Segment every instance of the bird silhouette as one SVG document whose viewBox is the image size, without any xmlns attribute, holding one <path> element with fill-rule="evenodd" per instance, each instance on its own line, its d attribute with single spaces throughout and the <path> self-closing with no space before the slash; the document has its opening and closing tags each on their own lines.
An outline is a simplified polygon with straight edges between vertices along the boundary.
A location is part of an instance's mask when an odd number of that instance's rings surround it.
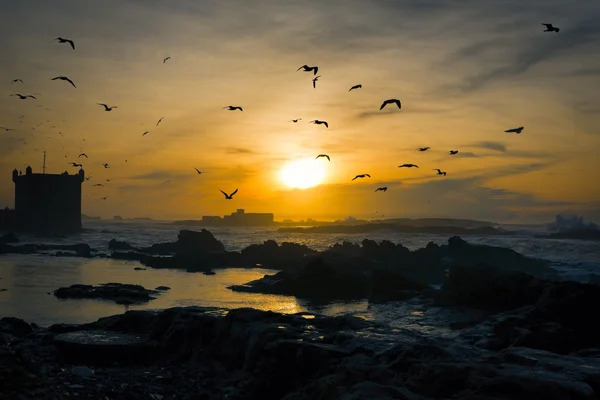
<svg viewBox="0 0 600 400">
<path fill-rule="evenodd" d="M 110 111 L 115 108 L 118 108 L 118 106 L 113 106 L 109 107 L 107 104 L 101 103 L 97 103 L 97 105 L 100 105 L 104 107 L 105 109 L 105 111 Z"/>
<path fill-rule="evenodd" d="M 92 186 L 97 187 L 104 187 L 104 185 L 102 184 L 95 184 Z"/>
<path fill-rule="evenodd" d="M 74 167 L 84 167 L 82 166 L 84 165 L 80 164 L 74 162 L 69 163 Z"/>
<path fill-rule="evenodd" d="M 449 153 L 450 155 L 454 155 L 458 153 L 460 151 L 456 150 L 450 150 Z"/>
<path fill-rule="evenodd" d="M 442 171 L 439 169 L 432 169 L 437 171 L 437 175 L 444 175 L 445 177 L 446 173 L 447 172 Z"/>
<path fill-rule="evenodd" d="M 72 86 L 76 88 L 76 86 L 72 80 L 65 76 L 60 76 L 50 79 L 53 80 L 61 80 L 69 82 Z"/>
<path fill-rule="evenodd" d="M 298 119 L 293 119 L 289 121 L 291 122 L 296 123 L 300 120 L 302 119 L 300 118 L 296 118 Z"/>
<path fill-rule="evenodd" d="M 233 195 L 235 195 L 238 191 L 238 189 L 237 188 L 234 192 L 228 195 L 228 194 L 221 190 L 220 190 L 223 195 L 224 195 L 226 200 L 231 200 Z"/>
<path fill-rule="evenodd" d="M 101 165 L 105 166 L 103 167 L 106 168 L 110 168 L 109 164 L 107 163 L 105 163 Z"/>
<path fill-rule="evenodd" d="M 506 133 L 514 133 L 519 134 L 523 131 L 524 127 L 522 125 L 521 127 L 505 130 Z"/>
<path fill-rule="evenodd" d="M 148 131 L 146 131 L 141 135 L 144 136 L 150 132 Z"/>
<path fill-rule="evenodd" d="M 328 129 L 328 123 L 326 121 L 316 120 L 312 120 L 314 121 L 310 121 L 310 123 L 318 124 L 318 125 L 322 124 L 325 125 Z"/>
<path fill-rule="evenodd" d="M 322 76 L 320 75 L 312 79 L 313 87 L 314 88 L 316 88 L 316 84 L 317 80 Z"/>
<path fill-rule="evenodd" d="M 370 177 L 368 178 L 372 177 L 368 174 L 358 174 L 360 175 L 356 175 L 351 181 L 353 181 L 357 179 L 357 178 L 361 178 Z"/>
<path fill-rule="evenodd" d="M 231 111 L 233 111 L 238 110 L 243 111 L 242 107 L 238 106 L 234 106 L 230 105 L 231 106 L 227 106 L 223 107 L 223 109 L 227 109 Z"/>
<path fill-rule="evenodd" d="M 38 99 L 35 96 L 31 95 L 14 94 L 9 95 L 12 96 L 18 96 L 20 100 L 26 100 L 28 98 Z"/>
<path fill-rule="evenodd" d="M 86 179 L 84 180 L 89 181 L 90 180 L 92 176 L 89 176 L 84 178 Z"/>
<path fill-rule="evenodd" d="M 406 163 L 408 164 L 403 164 L 397 167 L 401 168 L 405 167 L 406 168 L 411 168 L 416 167 L 414 168 L 419 168 L 418 165 L 412 164 Z"/>
<path fill-rule="evenodd" d="M 165 117 L 161 117 L 156 124 L 156 126 L 158 126 L 164 118 Z"/>
<path fill-rule="evenodd" d="M 106 179 L 105 178 L 106 182 L 110 182 L 110 179 Z"/>
<path fill-rule="evenodd" d="M 102 200 L 107 200 L 107 197 L 103 197 L 103 198 L 100 199 Z"/>
<path fill-rule="evenodd" d="M 546 32 L 556 32 L 558 33 L 560 29 L 556 27 L 555 27 L 551 24 L 546 23 L 542 23 L 546 28 L 547 29 L 543 31 Z"/>
<path fill-rule="evenodd" d="M 328 159 L 328 161 L 330 161 L 330 157 L 326 154 L 320 154 L 314 159 L 317 159 L 323 157 Z"/>
<path fill-rule="evenodd" d="M 387 187 L 380 187 L 376 189 L 375 192 L 380 191 L 386 192 L 387 191 Z"/>
<path fill-rule="evenodd" d="M 305 64 L 296 70 L 298 71 L 301 69 L 303 69 L 304 72 L 308 72 L 313 71 L 314 73 L 314 75 L 316 75 L 318 71 L 318 66 L 309 67 L 309 66 Z"/>
<path fill-rule="evenodd" d="M 7 131 L 14 131 L 15 129 L 3 127 L 0 127 L 0 129 Z"/>
<path fill-rule="evenodd" d="M 61 37 L 57 37 L 57 38 L 51 41 L 52 42 L 57 41 L 58 39 L 59 43 L 69 43 L 74 51 L 75 49 L 75 45 L 73 41 L 74 40 L 66 39 Z"/>
<path fill-rule="evenodd" d="M 18 83 L 16 82 L 24 83 L 22 79 L 15 79 L 10 82 L 12 83 Z"/>
<path fill-rule="evenodd" d="M 202 172 L 196 168 L 193 168 L 196 170 L 197 174 L 201 174 L 206 172 Z"/>
<path fill-rule="evenodd" d="M 401 109 L 401 104 L 400 100 L 396 99 L 388 99 L 383 102 L 379 110 L 382 110 L 386 105 L 391 104 L 396 104 L 399 109 Z"/>
<path fill-rule="evenodd" d="M 78 158 L 82 157 L 82 156 L 86 158 L 88 158 L 87 154 L 86 153 L 82 153 L 78 155 Z"/>
<path fill-rule="evenodd" d="M 423 152 L 424 152 L 430 149 L 430 147 L 421 147 L 416 149 L 418 150 L 416 151 Z"/>
<path fill-rule="evenodd" d="M 353 86 L 348 90 L 351 91 L 357 89 L 358 89 L 362 88 L 362 84 L 358 84 Z"/>
<path fill-rule="evenodd" d="M 166 63 L 167 60 L 171 59 L 170 55 L 169 57 L 164 58 L 163 63 Z"/>
</svg>

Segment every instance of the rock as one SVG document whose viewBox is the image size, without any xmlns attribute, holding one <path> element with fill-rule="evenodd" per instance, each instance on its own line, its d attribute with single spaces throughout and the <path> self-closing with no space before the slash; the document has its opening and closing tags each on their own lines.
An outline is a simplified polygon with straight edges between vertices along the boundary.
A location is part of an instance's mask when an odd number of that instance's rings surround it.
<svg viewBox="0 0 600 400">
<path fill-rule="evenodd" d="M 201 252 L 214 252 L 221 253 L 225 252 L 225 248 L 223 244 L 214 237 L 211 232 L 203 228 L 200 232 L 187 230 L 182 230 L 179 232 L 177 244 L 176 254 L 183 255 L 195 254 Z"/>
<path fill-rule="evenodd" d="M 146 268 L 140 267 L 135 267 L 134 270 L 137 271 L 146 270 Z"/>
<path fill-rule="evenodd" d="M 371 286 L 368 299 L 370 303 L 383 303 L 391 301 L 406 300 L 417 295 L 421 292 L 430 288 L 428 285 L 423 284 L 413 281 L 398 274 L 383 270 L 374 270 L 370 278 Z"/>
<path fill-rule="evenodd" d="M 110 240 L 108 244 L 108 248 L 111 250 L 135 250 L 135 248 L 126 242 L 117 240 L 113 238 L 113 239 Z"/>
<path fill-rule="evenodd" d="M 319 253 L 304 245 L 293 243 L 289 243 L 285 242 L 280 245 L 276 242 L 272 240 L 268 240 L 261 244 L 253 244 L 245 248 L 241 252 L 241 266 L 252 267 L 259 265 L 263 268 L 281 270 L 291 270 L 305 264 L 304 256 L 313 255 Z"/>
<path fill-rule="evenodd" d="M 84 298 L 91 299 L 101 299 L 114 301 L 118 304 L 126 304 L 145 303 L 156 298 L 151 295 L 159 293 L 158 291 L 146 289 L 139 285 L 115 283 L 107 283 L 96 286 L 77 284 L 66 287 L 61 287 L 53 292 L 56 297 L 64 299 L 70 298 L 75 299 L 80 299 Z"/>
<path fill-rule="evenodd" d="M 31 325 L 24 321 L 20 319 L 12 317 L 4 317 L 0 319 L 0 333 L 5 333 L 18 338 L 21 338 L 33 333 L 33 329 Z"/>
<path fill-rule="evenodd" d="M 212 270 L 208 271 L 203 272 L 204 275 L 217 275 L 215 274 L 217 273 Z"/>
<path fill-rule="evenodd" d="M 166 291 L 171 289 L 170 287 L 166 286 L 159 286 L 155 288 L 155 290 L 160 291 Z"/>
<path fill-rule="evenodd" d="M 85 366 L 75 366 L 77 367 L 73 367 L 70 371 L 71 374 L 79 377 L 90 378 L 94 377 L 94 371 L 89 368 Z"/>
</svg>

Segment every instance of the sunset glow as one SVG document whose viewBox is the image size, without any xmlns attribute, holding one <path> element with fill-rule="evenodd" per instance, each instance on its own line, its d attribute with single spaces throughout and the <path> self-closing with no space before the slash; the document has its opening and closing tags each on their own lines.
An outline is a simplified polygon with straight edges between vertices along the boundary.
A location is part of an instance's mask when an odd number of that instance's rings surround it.
<svg viewBox="0 0 600 400">
<path fill-rule="evenodd" d="M 293 161 L 285 165 L 281 172 L 281 179 L 283 183 L 292 188 L 304 189 L 315 186 L 321 183 L 326 173 L 325 163 L 319 160 L 307 159 L 303 159 L 301 160 Z"/>
</svg>

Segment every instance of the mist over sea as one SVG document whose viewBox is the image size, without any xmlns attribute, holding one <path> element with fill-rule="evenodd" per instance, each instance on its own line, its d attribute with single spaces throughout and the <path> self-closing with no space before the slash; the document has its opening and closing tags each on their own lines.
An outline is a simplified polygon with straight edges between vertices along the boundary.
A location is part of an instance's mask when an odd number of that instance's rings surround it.
<svg viewBox="0 0 600 400">
<path fill-rule="evenodd" d="M 305 311 L 330 315 L 350 313 L 403 326 L 409 324 L 423 331 L 433 330 L 436 324 L 434 313 L 423 313 L 423 307 L 417 302 L 368 306 L 367 300 L 347 303 L 313 304 L 287 296 L 232 292 L 226 286 L 245 283 L 276 271 L 256 269 L 221 269 L 213 276 L 174 270 L 148 268 L 145 272 L 133 270 L 139 263 L 103 258 L 84 259 L 33 255 L 5 255 L 0 257 L 0 287 L 8 290 L 0 293 L 0 316 L 13 316 L 43 325 L 55 323 L 80 323 L 92 321 L 104 316 L 120 313 L 127 309 L 156 309 L 193 305 L 223 309 L 250 307 L 287 313 Z M 509 236 L 462 236 L 469 243 L 506 247 L 528 256 L 552 261 L 565 278 L 581 281 L 588 281 L 591 274 L 600 274 L 600 242 L 594 241 L 542 239 L 533 237 L 540 231 L 521 229 L 518 234 Z M 401 244 L 412 250 L 424 247 L 430 242 L 446 244 L 448 235 L 412 234 L 381 232 L 365 234 L 281 233 L 274 227 L 208 227 L 215 237 L 223 243 L 228 251 L 238 251 L 249 245 L 272 239 L 280 243 L 287 241 L 304 244 L 316 250 L 324 250 L 334 244 L 346 241 L 360 243 L 363 239 L 386 240 Z M 109 254 L 108 243 L 113 238 L 138 247 L 143 247 L 162 242 L 176 241 L 180 229 L 201 230 L 200 226 L 191 228 L 160 221 L 135 221 L 85 220 L 84 224 L 85 232 L 67 237 L 41 237 L 20 236 L 22 243 L 68 244 L 87 243 L 97 252 Z M 50 293 L 57 288 L 74 284 L 99 284 L 109 282 L 140 284 L 151 289 L 161 285 L 170 286 L 170 290 L 144 305 L 123 306 L 104 301 L 88 300 L 59 300 Z"/>
</svg>

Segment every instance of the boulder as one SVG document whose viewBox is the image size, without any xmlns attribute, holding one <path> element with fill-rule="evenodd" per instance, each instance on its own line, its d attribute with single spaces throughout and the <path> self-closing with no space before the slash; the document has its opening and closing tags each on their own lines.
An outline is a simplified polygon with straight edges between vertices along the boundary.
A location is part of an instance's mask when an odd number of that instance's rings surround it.
<svg viewBox="0 0 600 400">
<path fill-rule="evenodd" d="M 100 299 L 114 301 L 118 304 L 127 304 L 144 303 L 156 298 L 151 295 L 160 293 L 158 291 L 146 289 L 140 285 L 113 283 L 107 283 L 96 286 L 90 285 L 77 284 L 66 287 L 62 287 L 52 292 L 57 298 L 66 299 Z"/>
<path fill-rule="evenodd" d="M 225 252 L 225 248 L 223 244 L 213 236 L 211 232 L 205 229 L 200 230 L 202 231 L 181 230 L 178 235 L 178 240 L 176 246 L 176 255 L 191 255 L 199 253 L 212 252 L 221 253 Z"/>
</svg>

